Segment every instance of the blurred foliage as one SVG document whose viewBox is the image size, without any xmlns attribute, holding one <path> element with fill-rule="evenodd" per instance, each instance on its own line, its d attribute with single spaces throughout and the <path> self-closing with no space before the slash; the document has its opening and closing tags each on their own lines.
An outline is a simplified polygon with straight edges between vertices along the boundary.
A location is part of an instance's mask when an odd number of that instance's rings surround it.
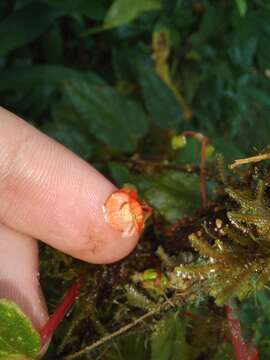
<svg viewBox="0 0 270 360">
<path fill-rule="evenodd" d="M 227 175 L 213 156 L 208 159 L 207 179 L 210 196 L 217 205 L 205 210 L 200 209 L 198 170 L 201 144 L 190 138 L 186 146 L 176 151 L 170 146 L 174 136 L 186 130 L 199 131 L 209 137 L 217 153 L 222 153 L 228 161 L 262 151 L 269 145 L 270 115 L 270 6 L 267 0 L 68 0 L 2 0 L 0 4 L 0 89 L 1 105 L 20 115 L 91 163 L 120 186 L 127 182 L 136 184 L 140 193 L 154 209 L 154 217 L 135 253 L 123 262 L 111 266 L 97 267 L 79 262 L 48 248 L 42 247 L 41 271 L 43 284 L 50 310 L 54 308 L 64 291 L 82 267 L 89 272 L 86 289 L 52 343 L 46 359 L 59 359 L 80 349 L 142 315 L 150 303 L 163 307 L 148 322 L 97 348 L 84 358 L 106 359 L 143 359 L 164 360 L 175 359 L 181 353 L 183 359 L 231 359 L 231 354 L 223 312 L 207 295 L 213 295 L 219 304 L 232 295 L 241 299 L 253 292 L 255 297 L 242 303 L 241 314 L 248 330 L 246 335 L 258 342 L 262 360 L 267 358 L 269 347 L 269 291 L 265 286 L 269 271 L 267 245 L 269 228 L 264 227 L 269 215 L 269 179 L 263 167 L 251 167 L 226 181 Z M 187 279 L 178 278 L 176 295 L 170 288 L 161 298 L 153 283 L 136 284 L 140 290 L 125 287 L 134 272 L 141 273 L 148 268 L 160 269 L 169 275 L 174 273 L 168 264 L 172 262 L 185 271 Z M 217 217 L 229 226 L 225 235 L 237 256 L 217 254 L 217 249 L 224 252 L 224 244 L 216 236 L 212 226 Z M 241 288 L 216 287 L 224 277 L 228 280 L 232 274 Z M 264 185 L 263 201 L 256 202 L 256 188 L 261 180 Z M 256 287 L 256 273 L 261 272 L 263 264 L 266 269 L 258 294 Z M 214 268 L 219 266 L 218 278 L 213 281 L 204 273 Z M 178 221 L 180 225 L 168 237 L 164 228 Z M 168 297 L 177 310 L 167 309 L 162 301 Z M 246 269 L 243 254 L 249 254 L 252 270 Z M 186 309 L 194 312 L 195 320 L 182 315 Z M 191 275 L 197 266 L 201 266 L 198 277 Z M 243 197 L 247 196 L 250 206 L 245 207 Z M 188 285 L 194 282 L 196 287 L 188 292 Z M 226 262 L 220 262 L 220 256 L 226 257 Z M 156 254 L 159 244 L 163 250 Z M 237 262 L 238 266 L 232 271 L 232 266 Z"/>
</svg>

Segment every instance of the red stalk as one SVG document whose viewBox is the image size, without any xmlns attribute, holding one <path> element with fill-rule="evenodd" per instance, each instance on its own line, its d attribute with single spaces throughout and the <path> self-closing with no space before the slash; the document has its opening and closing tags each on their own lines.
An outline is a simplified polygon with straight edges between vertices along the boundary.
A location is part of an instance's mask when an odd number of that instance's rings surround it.
<svg viewBox="0 0 270 360">
<path fill-rule="evenodd" d="M 78 280 L 74 282 L 74 283 L 64 296 L 57 307 L 54 312 L 50 317 L 46 324 L 44 326 L 40 331 L 41 340 L 43 345 L 45 345 L 54 333 L 61 322 L 64 318 L 69 309 L 74 302 L 75 302 L 78 295 L 83 284 L 83 277 L 81 276 Z"/>
<path fill-rule="evenodd" d="M 226 311 L 228 324 L 230 331 L 232 344 L 236 360 L 259 360 L 259 356 L 258 351 L 255 345 L 252 346 L 251 350 L 249 350 L 247 345 L 242 335 L 240 322 L 234 311 L 232 302 L 231 302 L 225 306 Z"/>
<path fill-rule="evenodd" d="M 187 137 L 193 137 L 200 141 L 201 143 L 201 149 L 200 170 L 200 190 L 202 206 L 204 209 L 207 205 L 207 193 L 206 188 L 205 173 L 206 153 L 206 147 L 209 141 L 209 139 L 201 133 L 193 131 L 186 131 L 182 133 L 184 134 L 183 135 Z"/>
</svg>

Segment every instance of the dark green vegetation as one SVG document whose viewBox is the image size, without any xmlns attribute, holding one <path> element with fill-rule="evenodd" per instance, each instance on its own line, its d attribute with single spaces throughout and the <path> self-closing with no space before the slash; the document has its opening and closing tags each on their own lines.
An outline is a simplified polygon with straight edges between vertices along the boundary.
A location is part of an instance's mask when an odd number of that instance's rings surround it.
<svg viewBox="0 0 270 360">
<path fill-rule="evenodd" d="M 110 266 L 94 266 L 82 263 L 46 247 L 42 247 L 41 256 L 42 282 L 51 312 L 81 270 L 86 270 L 88 275 L 80 299 L 55 336 L 46 358 L 53 359 L 72 354 L 147 314 L 145 321 L 85 353 L 81 358 L 110 360 L 231 359 L 230 338 L 222 305 L 232 297 L 238 299 L 246 337 L 257 342 L 262 360 L 269 358 L 270 295 L 267 286 L 270 269 L 270 251 L 269 166 L 267 162 L 238 168 L 233 172 L 225 172 L 220 157 L 209 156 L 207 163 L 207 182 L 211 203 L 207 209 L 200 209 L 199 174 L 200 143 L 191 138 L 185 147 L 176 151 L 171 146 L 172 137 L 186 130 L 199 131 L 209 137 L 217 153 L 223 154 L 225 162 L 267 150 L 270 140 L 270 6 L 267 0 L 227 0 L 113 0 L 34 0 L 0 1 L 0 104 L 22 116 L 94 165 L 117 184 L 132 183 L 138 186 L 140 193 L 154 209 L 154 215 L 137 250 L 126 260 Z M 180 220 L 180 224 L 168 232 L 168 227 Z"/>
</svg>

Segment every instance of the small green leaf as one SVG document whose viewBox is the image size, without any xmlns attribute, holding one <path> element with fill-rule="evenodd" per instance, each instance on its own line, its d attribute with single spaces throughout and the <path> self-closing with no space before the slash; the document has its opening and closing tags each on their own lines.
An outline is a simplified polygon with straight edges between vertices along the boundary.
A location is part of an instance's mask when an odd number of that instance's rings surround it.
<svg viewBox="0 0 270 360">
<path fill-rule="evenodd" d="M 34 328 L 31 322 L 14 302 L 6 299 L 1 299 L 0 302 L 0 359 L 6 360 L 9 359 L 35 359 L 39 352 L 41 347 L 41 342 L 39 333 Z"/>
<path fill-rule="evenodd" d="M 46 30 L 49 25 L 56 19 L 63 15 L 64 13 L 43 3 L 31 3 L 20 10 L 14 12 L 0 23 L 0 55 L 4 55 L 11 50 L 29 43 L 38 37 L 42 32 Z"/>
<path fill-rule="evenodd" d="M 149 184 L 145 186 L 144 195 L 147 201 L 155 209 L 170 222 L 174 223 L 181 217 L 191 214 L 194 210 L 200 206 L 199 183 L 198 177 L 193 175 L 189 175 L 174 171 L 167 171 L 157 178 L 152 180 Z"/>
<path fill-rule="evenodd" d="M 134 288 L 132 285 L 126 285 L 125 287 L 125 291 L 128 303 L 132 306 L 145 310 L 152 310 L 154 307 L 155 306 L 153 302 L 145 295 L 137 290 L 135 286 Z"/>
<path fill-rule="evenodd" d="M 133 152 L 136 148 L 137 140 L 145 134 L 148 128 L 148 120 L 144 111 L 140 104 L 132 100 L 129 100 L 119 94 L 111 87 L 105 84 L 101 86 L 94 83 L 90 80 L 85 79 L 80 81 L 73 79 L 66 87 L 66 95 L 87 126 L 90 132 L 101 141 L 107 144 L 113 149 L 123 152 Z"/>
<path fill-rule="evenodd" d="M 109 28 L 120 26 L 129 22 L 134 19 L 143 12 L 148 11 L 155 10 L 159 10 L 161 7 L 161 0 L 138 0 L 134 1 L 126 0 L 115 0 L 108 11 L 105 18 L 104 23 L 104 28 L 108 29 Z"/>
<path fill-rule="evenodd" d="M 178 312 L 170 312 L 167 316 L 161 319 L 156 325 L 151 337 L 151 360 L 175 360 L 179 359 L 184 360 L 189 360 L 193 357 L 190 356 L 190 348 L 186 341 L 185 336 L 185 326 Z"/>
<path fill-rule="evenodd" d="M 240 15 L 243 16 L 246 14 L 247 9 L 247 5 L 246 0 L 235 0 L 236 2 L 236 4 L 238 8 Z"/>
</svg>

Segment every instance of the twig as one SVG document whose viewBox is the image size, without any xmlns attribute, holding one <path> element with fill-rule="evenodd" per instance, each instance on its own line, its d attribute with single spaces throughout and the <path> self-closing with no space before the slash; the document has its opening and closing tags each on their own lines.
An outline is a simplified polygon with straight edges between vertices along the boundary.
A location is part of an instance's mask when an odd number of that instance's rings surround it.
<svg viewBox="0 0 270 360">
<path fill-rule="evenodd" d="M 232 169 L 233 169 L 241 165 L 245 164 L 254 163 L 266 160 L 270 160 L 270 153 L 265 153 L 267 154 L 262 154 L 246 158 L 240 159 L 235 160 L 233 164 L 229 165 L 229 168 Z"/>
<path fill-rule="evenodd" d="M 187 164 L 189 165 L 181 165 L 176 163 L 164 161 L 162 160 L 157 161 L 140 159 L 135 159 L 130 158 L 126 159 L 122 159 L 121 162 L 130 166 L 140 168 L 143 170 L 148 167 L 152 169 L 160 171 L 161 169 L 176 170 L 186 173 L 199 173 L 200 169 L 199 170 L 199 166 L 193 165 Z M 214 176 L 211 174 L 206 174 L 210 177 Z"/>
<path fill-rule="evenodd" d="M 126 332 L 140 323 L 154 315 L 160 312 L 161 310 L 172 306 L 170 303 L 166 302 L 160 306 L 155 309 L 148 312 L 142 316 L 130 323 L 122 327 L 118 330 L 116 331 L 111 334 L 105 336 L 99 340 L 75 353 L 65 357 L 64 360 L 69 360 L 79 358 L 79 357 L 88 353 L 98 347 L 102 345 L 120 335 Z"/>
</svg>

